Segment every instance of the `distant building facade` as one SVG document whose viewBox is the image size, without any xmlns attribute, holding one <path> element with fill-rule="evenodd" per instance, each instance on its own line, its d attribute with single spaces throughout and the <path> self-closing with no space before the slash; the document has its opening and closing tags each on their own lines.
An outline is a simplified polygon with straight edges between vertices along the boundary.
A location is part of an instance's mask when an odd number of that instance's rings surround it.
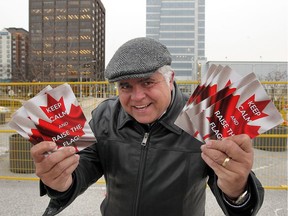
<svg viewBox="0 0 288 216">
<path fill-rule="evenodd" d="M 93 80 L 97 81 L 104 80 L 105 58 L 105 8 L 100 0 L 29 0 L 29 31 L 30 35 L 29 68 L 29 75 L 31 79 L 42 81 L 78 81 Z"/>
<path fill-rule="evenodd" d="M 12 41 L 11 33 L 5 29 L 4 29 L 0 31 L 0 82 L 10 82 L 12 78 L 12 49 L 11 45 L 12 45 L 11 41 Z"/>
<path fill-rule="evenodd" d="M 204 75 L 209 67 L 213 64 L 218 65 L 226 66 L 227 65 L 232 68 L 235 72 L 244 77 L 246 75 L 252 72 L 255 73 L 259 81 L 266 82 L 263 86 L 268 94 L 274 102 L 276 104 L 278 104 L 278 108 L 281 109 L 283 108 L 282 105 L 287 103 L 288 91 L 286 82 L 287 82 L 288 75 L 287 74 L 288 62 L 280 61 L 208 61 L 202 68 L 203 72 L 201 73 Z M 279 103 L 282 104 L 280 107 Z"/>
<path fill-rule="evenodd" d="M 188 0 L 184 1 L 172 0 L 167 1 L 163 0 L 147 0 L 146 9 L 146 36 L 159 40 L 162 43 L 166 45 L 172 55 L 173 60 L 172 62 L 172 66 L 175 70 L 176 74 L 176 79 L 181 80 L 197 80 L 200 72 L 198 71 L 199 65 L 205 63 L 205 0 Z"/>
<path fill-rule="evenodd" d="M 24 81 L 27 79 L 28 65 L 28 61 L 29 39 L 29 32 L 21 28 L 7 28 L 0 31 L 0 82 L 15 82 Z"/>
<path fill-rule="evenodd" d="M 258 79 L 262 81 L 287 81 L 287 72 L 288 62 L 280 61 L 209 61 L 205 64 L 203 68 L 203 72 L 207 71 L 207 70 L 212 64 L 225 66 L 227 65 L 241 75 L 245 76 L 246 75 L 252 72 L 256 74 Z"/>
<path fill-rule="evenodd" d="M 29 43 L 29 32 L 26 30 L 22 28 L 7 28 L 7 29 L 11 34 L 12 38 L 12 80 L 13 82 L 28 81 L 28 76 L 27 78 L 28 72 L 28 63 Z"/>
</svg>

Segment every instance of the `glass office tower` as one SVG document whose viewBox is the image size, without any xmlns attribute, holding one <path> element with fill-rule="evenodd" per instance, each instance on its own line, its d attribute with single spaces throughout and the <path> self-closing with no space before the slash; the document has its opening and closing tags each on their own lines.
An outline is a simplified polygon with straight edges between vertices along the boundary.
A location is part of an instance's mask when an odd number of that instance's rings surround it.
<svg viewBox="0 0 288 216">
<path fill-rule="evenodd" d="M 40 81 L 67 81 L 104 80 L 105 56 L 105 9 L 100 0 L 29 0 L 29 21 L 30 47 L 29 74 L 31 78 Z"/>
<path fill-rule="evenodd" d="M 158 40 L 167 46 L 173 57 L 172 67 L 175 69 L 177 80 L 194 80 L 198 79 L 199 68 L 201 68 L 201 63 L 205 58 L 205 0 L 147 0 L 146 9 L 146 36 L 153 38 Z"/>
</svg>

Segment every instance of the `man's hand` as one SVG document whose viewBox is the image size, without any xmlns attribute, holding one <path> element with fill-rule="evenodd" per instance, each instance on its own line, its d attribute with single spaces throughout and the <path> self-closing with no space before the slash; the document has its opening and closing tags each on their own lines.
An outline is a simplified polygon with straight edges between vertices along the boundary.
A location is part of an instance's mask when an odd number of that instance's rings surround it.
<svg viewBox="0 0 288 216">
<path fill-rule="evenodd" d="M 72 183 L 72 173 L 78 165 L 79 161 L 79 155 L 75 154 L 75 147 L 63 147 L 57 150 L 56 143 L 52 142 L 45 141 L 35 145 L 31 149 L 31 155 L 34 161 L 36 169 L 36 175 L 41 179 L 43 183 L 51 188 L 60 192 L 64 192 L 69 188 Z"/>
<path fill-rule="evenodd" d="M 215 173 L 218 177 L 217 183 L 219 188 L 231 199 L 236 198 L 245 191 L 245 188 L 247 184 L 248 176 L 252 168 L 253 164 L 253 151 L 251 139 L 248 135 L 242 134 L 229 137 L 222 140 L 214 140 L 206 141 L 208 142 L 201 147 L 203 160 L 213 169 Z"/>
</svg>

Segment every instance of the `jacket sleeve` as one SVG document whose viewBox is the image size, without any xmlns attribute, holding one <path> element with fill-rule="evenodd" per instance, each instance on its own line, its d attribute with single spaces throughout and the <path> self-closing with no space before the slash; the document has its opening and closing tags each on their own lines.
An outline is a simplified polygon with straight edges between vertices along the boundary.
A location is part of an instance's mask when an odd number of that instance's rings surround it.
<svg viewBox="0 0 288 216">
<path fill-rule="evenodd" d="M 79 152 L 80 158 L 80 162 L 76 170 L 72 173 L 73 179 L 73 183 L 70 187 L 66 192 L 59 192 L 54 190 L 50 188 L 45 185 L 40 181 L 40 195 L 44 195 L 47 194 L 51 198 L 48 206 L 45 211 L 43 215 L 51 216 L 59 213 L 73 202 L 76 198 L 78 196 L 84 192 L 89 186 L 97 181 L 103 174 L 103 170 L 98 158 L 98 155 L 95 149 L 94 150 L 96 144 L 93 145 Z"/>
<path fill-rule="evenodd" d="M 240 206 L 236 206 L 234 207 L 226 203 L 223 198 L 223 194 L 219 187 L 217 185 L 217 177 L 213 171 L 211 170 L 208 181 L 209 186 L 211 189 L 218 203 L 225 215 L 230 216 L 255 216 L 259 210 L 263 203 L 264 197 L 264 189 L 259 181 L 253 172 L 252 171 L 249 175 L 248 182 L 248 186 L 250 194 L 250 198 L 248 202 L 244 205 Z"/>
</svg>

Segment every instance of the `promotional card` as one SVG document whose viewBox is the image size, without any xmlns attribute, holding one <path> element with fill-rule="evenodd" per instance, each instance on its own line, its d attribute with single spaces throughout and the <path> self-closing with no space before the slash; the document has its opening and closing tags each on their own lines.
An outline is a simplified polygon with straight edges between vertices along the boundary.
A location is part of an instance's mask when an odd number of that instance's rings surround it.
<svg viewBox="0 0 288 216">
<path fill-rule="evenodd" d="M 39 94 L 26 102 L 24 104 L 15 114 L 12 120 L 13 120 L 12 126 L 16 124 L 29 136 L 33 143 L 38 142 L 42 140 L 55 142 L 58 146 L 58 148 L 66 146 L 74 146 L 77 151 L 79 151 L 88 146 L 96 142 L 96 139 L 76 98 L 69 84 L 66 83 L 48 91 L 43 94 Z M 25 111 L 27 114 L 22 116 L 22 120 L 19 116 L 19 113 Z M 29 119 L 26 121 L 23 119 Z"/>
<path fill-rule="evenodd" d="M 224 67 L 212 65 L 209 69 L 204 79 L 191 95 L 175 122 L 176 125 L 192 136 L 203 142 L 208 139 L 221 139 L 225 137 L 243 133 L 247 134 L 252 138 L 282 123 L 283 121 L 282 117 L 267 94 L 261 83 L 257 79 L 255 74 L 251 73 L 243 77 L 227 66 Z"/>
<path fill-rule="evenodd" d="M 254 73 L 250 73 L 236 82 L 232 83 L 231 85 L 227 86 L 214 94 L 211 96 L 203 100 L 197 104 L 189 106 L 189 108 L 184 111 L 187 114 L 183 114 L 180 118 L 175 121 L 176 126 L 177 125 L 185 131 L 190 134 L 193 134 L 193 136 L 196 136 L 197 132 L 197 130 L 193 125 L 190 119 L 213 104 L 231 94 L 237 90 L 238 89 L 246 85 L 250 82 L 254 80 L 256 80 L 256 76 Z"/>
<path fill-rule="evenodd" d="M 226 137 L 244 133 L 253 138 L 260 134 L 265 132 L 270 129 L 283 122 L 282 116 L 280 114 L 277 109 L 269 98 L 261 84 L 258 80 L 254 80 L 245 86 L 212 105 L 190 119 L 204 141 L 208 139 L 221 139 Z"/>
</svg>

